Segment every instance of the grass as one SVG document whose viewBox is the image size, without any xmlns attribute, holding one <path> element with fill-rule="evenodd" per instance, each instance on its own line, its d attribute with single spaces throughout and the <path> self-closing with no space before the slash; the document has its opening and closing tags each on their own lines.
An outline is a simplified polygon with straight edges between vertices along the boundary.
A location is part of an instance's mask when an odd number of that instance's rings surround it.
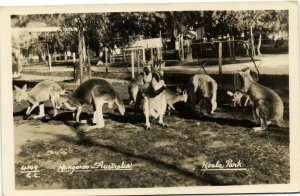
<svg viewBox="0 0 300 196">
<path fill-rule="evenodd" d="M 47 189 L 64 188 L 68 189 L 101 188 L 165 187 L 219 185 L 264 184 L 284 184 L 289 183 L 289 128 L 283 128 L 271 127 L 261 135 L 251 132 L 251 127 L 256 126 L 251 120 L 251 108 L 229 108 L 221 105 L 214 117 L 199 117 L 190 114 L 185 104 L 178 104 L 174 106 L 179 110 L 171 115 L 165 117 L 165 122 L 169 124 L 169 128 L 163 128 L 156 123 L 152 123 L 152 130 L 144 130 L 143 125 L 144 119 L 141 114 L 135 115 L 128 105 L 126 115 L 122 117 L 113 110 L 105 109 L 105 128 L 97 129 L 87 133 L 80 132 L 82 125 L 76 124 L 69 113 L 62 112 L 55 118 L 42 121 L 38 120 L 23 121 L 21 116 L 27 105 L 14 104 L 14 111 L 15 129 L 18 129 L 18 123 L 26 123 L 33 133 L 37 128 L 42 130 L 45 125 L 56 125 L 57 129 L 68 127 L 74 132 L 76 136 L 61 134 L 56 134 L 56 130 L 52 130 L 55 139 L 43 140 L 38 139 L 27 141 L 21 148 L 20 153 L 16 155 L 15 169 L 16 173 L 16 189 Z M 99 161 L 118 163 L 125 161 L 133 164 L 132 171 L 105 171 L 77 172 L 70 174 L 55 172 L 61 163 L 68 165 L 91 165 Z M 224 163 L 228 158 L 238 163 L 239 159 L 246 171 L 201 171 L 203 162 L 214 163 L 218 161 Z M 19 172 L 23 164 L 38 164 L 41 171 L 41 177 L 36 179 L 29 179 Z M 125 84 L 114 86 L 123 99 L 127 99 L 127 89 Z M 285 106 L 288 99 L 288 94 L 284 94 Z M 91 117 L 87 113 L 83 113 L 82 118 Z M 91 113 L 91 107 L 87 107 L 85 112 Z"/>
</svg>

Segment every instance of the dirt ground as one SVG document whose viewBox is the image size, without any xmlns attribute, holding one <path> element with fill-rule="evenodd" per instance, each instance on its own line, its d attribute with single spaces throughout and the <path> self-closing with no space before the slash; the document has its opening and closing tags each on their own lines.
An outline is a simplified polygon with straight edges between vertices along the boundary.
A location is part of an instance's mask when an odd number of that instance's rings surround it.
<svg viewBox="0 0 300 196">
<path fill-rule="evenodd" d="M 84 188 L 114 188 L 192 186 L 215 185 L 258 184 L 275 184 L 288 183 L 290 178 L 289 171 L 289 127 L 281 128 L 272 126 L 262 134 L 258 134 L 251 131 L 252 126 L 256 126 L 252 120 L 251 108 L 232 108 L 228 106 L 231 98 L 227 98 L 219 104 L 218 109 L 213 117 L 200 117 L 195 113 L 190 112 L 188 105 L 183 103 L 174 105 L 177 111 L 165 117 L 165 121 L 170 127 L 164 128 L 153 122 L 150 130 L 143 129 L 144 119 L 142 114 L 134 114 L 132 106 L 126 106 L 126 112 L 123 117 L 114 109 L 105 108 L 105 128 L 97 129 L 84 134 L 81 130 L 85 125 L 77 125 L 72 118 L 72 113 L 61 109 L 58 116 L 51 118 L 52 110 L 50 103 L 46 104 L 47 118 L 39 120 L 30 119 L 22 120 L 27 106 L 26 102 L 14 103 L 16 189 L 52 189 L 63 188 L 67 189 Z M 91 165 L 100 161 L 119 164 L 124 162 L 132 164 L 132 170 L 96 170 L 70 173 L 58 172 L 58 168 L 62 163 L 69 166 L 80 165 Z M 245 170 L 203 171 L 203 163 L 224 163 L 230 159 L 239 162 Z M 39 169 L 39 178 L 28 178 L 25 174 L 20 172 L 23 165 L 37 165 Z M 127 83 L 113 83 L 114 87 L 127 105 Z M 285 86 L 285 91 L 281 89 L 277 91 L 284 101 L 285 109 L 285 119 L 288 123 L 288 93 L 283 93 L 289 88 Z M 84 109 L 81 119 L 90 119 L 93 109 L 89 106 Z M 218 97 L 226 95 L 219 94 Z"/>
</svg>

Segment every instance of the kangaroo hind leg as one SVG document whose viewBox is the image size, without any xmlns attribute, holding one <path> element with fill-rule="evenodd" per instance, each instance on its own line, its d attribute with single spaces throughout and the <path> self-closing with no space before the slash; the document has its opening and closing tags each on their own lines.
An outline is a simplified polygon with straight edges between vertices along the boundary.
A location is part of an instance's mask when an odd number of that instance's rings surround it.
<svg viewBox="0 0 300 196">
<path fill-rule="evenodd" d="M 39 105 L 39 115 L 37 115 L 33 116 L 33 119 L 37 119 L 45 117 L 44 103 L 40 104 L 36 104 Z M 34 107 L 32 106 L 31 110 L 32 109 L 30 112 L 32 111 Z"/>
<path fill-rule="evenodd" d="M 145 127 L 146 129 L 150 129 L 150 120 L 149 122 L 150 113 L 149 102 L 148 98 L 145 97 L 143 101 L 143 110 L 145 118 Z"/>
<path fill-rule="evenodd" d="M 260 122 L 261 126 L 262 127 L 255 127 L 252 129 L 256 132 L 262 132 L 262 131 L 267 129 L 267 123 L 266 116 L 267 118 L 266 110 L 267 108 L 262 104 L 258 105 L 255 110 L 257 117 L 259 117 Z"/>
<path fill-rule="evenodd" d="M 85 129 L 86 132 L 91 130 L 94 129 L 99 128 L 99 129 L 104 127 L 105 123 L 104 125 L 104 120 L 102 110 L 103 104 L 105 103 L 104 100 L 103 100 L 99 98 L 97 100 L 97 98 L 95 99 L 94 100 L 96 111 L 94 111 L 94 116 L 93 121 L 96 121 L 96 125 L 91 126 Z"/>
</svg>

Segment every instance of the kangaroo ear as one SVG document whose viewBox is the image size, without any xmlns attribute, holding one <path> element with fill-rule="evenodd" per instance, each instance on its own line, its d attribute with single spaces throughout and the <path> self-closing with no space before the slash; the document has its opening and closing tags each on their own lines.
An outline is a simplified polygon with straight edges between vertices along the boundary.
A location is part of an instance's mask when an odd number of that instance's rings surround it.
<svg viewBox="0 0 300 196">
<path fill-rule="evenodd" d="M 184 92 L 182 93 L 183 95 L 187 94 L 187 90 L 186 89 L 182 91 Z"/>
<path fill-rule="evenodd" d="M 162 70 L 160 70 L 160 73 L 163 78 L 164 75 L 164 71 Z"/>
<path fill-rule="evenodd" d="M 246 68 L 242 70 L 244 73 L 245 71 L 245 73 L 250 75 L 250 69 L 251 68 L 247 67 Z"/>
<path fill-rule="evenodd" d="M 165 62 L 161 62 L 160 67 L 161 70 L 164 70 L 165 66 Z"/>
<path fill-rule="evenodd" d="M 27 84 L 25 84 L 22 88 L 23 91 L 26 91 L 27 89 Z"/>
<path fill-rule="evenodd" d="M 232 92 L 228 91 L 227 90 L 227 94 L 230 96 L 234 96 L 234 94 Z"/>
<path fill-rule="evenodd" d="M 176 90 L 176 92 L 181 93 L 182 93 L 182 91 L 177 85 Z"/>
<path fill-rule="evenodd" d="M 18 87 L 19 86 L 14 85 L 15 90 L 20 91 L 22 90 Z"/>
</svg>

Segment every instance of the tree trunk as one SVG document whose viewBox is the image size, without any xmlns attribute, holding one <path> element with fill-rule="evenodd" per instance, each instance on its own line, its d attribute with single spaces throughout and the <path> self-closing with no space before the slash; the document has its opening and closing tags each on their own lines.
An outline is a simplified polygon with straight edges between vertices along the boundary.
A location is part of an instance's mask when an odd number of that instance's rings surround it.
<svg viewBox="0 0 300 196">
<path fill-rule="evenodd" d="M 257 49 L 257 54 L 260 55 L 261 55 L 260 49 L 261 45 L 261 33 L 260 31 L 259 38 Z"/>
<path fill-rule="evenodd" d="M 90 59 L 89 44 L 87 47 L 87 52 L 88 50 L 87 55 L 87 64 L 88 68 L 87 66 L 88 71 L 87 76 L 88 74 L 88 79 L 92 78 L 91 77 L 91 66 Z"/>
<path fill-rule="evenodd" d="M 89 63 L 89 55 L 87 55 L 87 49 L 86 51 L 85 41 L 84 37 L 83 30 L 79 30 L 78 33 L 78 46 L 79 60 L 79 64 L 75 64 L 75 83 L 78 84 L 83 83 L 85 80 L 90 79 L 91 75 L 91 67 Z"/>
<path fill-rule="evenodd" d="M 88 62 L 88 58 L 89 56 L 88 53 L 87 55 L 88 51 L 86 48 L 85 40 L 83 32 L 82 33 L 82 49 L 83 53 L 82 51 L 83 57 L 83 72 L 81 80 L 81 84 L 82 83 L 87 80 L 90 79 L 91 73 L 91 68 Z"/>
<path fill-rule="evenodd" d="M 250 45 L 251 49 L 251 53 L 253 57 L 254 56 L 256 55 L 255 50 L 254 39 L 253 32 L 253 28 L 251 25 L 250 30 L 250 36 L 251 40 L 250 41 L 251 45 L 250 43 L 251 47 Z"/>
<path fill-rule="evenodd" d="M 78 30 L 78 46 L 79 62 L 77 63 L 75 63 L 74 76 L 75 82 L 76 84 L 80 84 L 81 82 L 81 78 L 83 62 L 82 53 L 82 47 L 81 32 L 82 31 Z"/>
<path fill-rule="evenodd" d="M 107 48 L 106 47 L 104 48 L 105 52 L 105 66 L 106 74 L 108 74 L 108 61 L 107 63 L 108 57 Z"/>
<path fill-rule="evenodd" d="M 67 61 L 67 53 L 68 52 L 64 51 L 64 63 L 68 62 Z"/>
</svg>

